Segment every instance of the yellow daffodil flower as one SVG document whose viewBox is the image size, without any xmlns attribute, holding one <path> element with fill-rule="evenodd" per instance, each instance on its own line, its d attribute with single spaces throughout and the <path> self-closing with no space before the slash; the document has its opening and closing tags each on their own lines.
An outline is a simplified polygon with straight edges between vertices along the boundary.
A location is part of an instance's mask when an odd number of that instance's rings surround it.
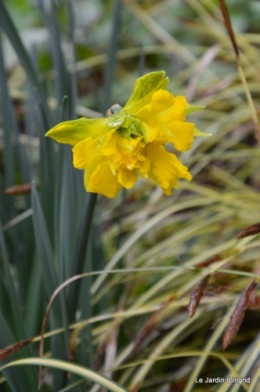
<svg viewBox="0 0 260 392">
<path fill-rule="evenodd" d="M 194 124 L 186 121 L 186 114 L 202 109 L 188 104 L 184 96 L 174 96 L 165 89 L 169 81 L 163 70 L 147 74 L 136 81 L 133 92 L 127 103 L 123 108 L 117 104 L 112 106 L 109 111 L 110 117 L 106 118 L 94 119 L 81 118 L 77 120 L 61 122 L 45 134 L 61 143 L 72 144 L 73 148 L 73 164 L 75 168 L 84 169 L 84 183 L 87 191 L 102 194 L 109 198 L 114 198 L 122 187 L 129 189 L 133 187 L 137 180 L 139 175 L 144 178 L 148 178 L 159 184 L 166 195 L 170 195 L 173 188 L 177 186 L 178 179 L 182 178 L 190 181 L 192 178 L 186 166 L 181 163 L 175 154 L 166 151 L 165 144 L 171 142 L 176 150 L 183 151 L 189 150 L 193 142 L 194 136 L 203 136 L 201 132 L 196 129 Z"/>
</svg>

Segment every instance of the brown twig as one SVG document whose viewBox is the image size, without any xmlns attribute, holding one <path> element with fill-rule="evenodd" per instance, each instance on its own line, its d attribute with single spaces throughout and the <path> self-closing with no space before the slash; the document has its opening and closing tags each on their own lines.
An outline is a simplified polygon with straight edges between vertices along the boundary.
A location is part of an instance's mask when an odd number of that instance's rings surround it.
<svg viewBox="0 0 260 392">
<path fill-rule="evenodd" d="M 237 65 L 239 74 L 243 85 L 245 90 L 245 92 L 249 106 L 250 107 L 253 121 L 255 130 L 255 137 L 258 143 L 260 142 L 260 129 L 259 122 L 257 114 L 250 91 L 249 91 L 244 72 L 241 63 L 240 58 L 240 54 L 236 39 L 229 14 L 229 12 L 225 0 L 219 0 L 220 8 L 223 17 L 224 23 L 233 47 L 236 57 Z"/>
</svg>

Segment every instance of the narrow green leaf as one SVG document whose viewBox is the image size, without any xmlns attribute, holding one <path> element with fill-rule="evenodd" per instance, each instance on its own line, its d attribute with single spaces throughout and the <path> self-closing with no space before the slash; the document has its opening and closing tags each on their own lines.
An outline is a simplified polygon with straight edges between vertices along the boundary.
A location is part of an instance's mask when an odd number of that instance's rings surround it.
<svg viewBox="0 0 260 392">
<path fill-rule="evenodd" d="M 114 7 L 112 15 L 112 30 L 109 47 L 108 54 L 108 61 L 105 68 L 105 74 L 104 93 L 104 97 L 101 108 L 101 113 L 105 113 L 107 109 L 111 106 L 112 103 L 110 103 L 111 93 L 115 70 L 116 62 L 116 54 L 118 46 L 118 39 L 120 30 L 121 20 L 122 0 L 114 0 Z"/>
<path fill-rule="evenodd" d="M 0 0 L 0 24 L 2 28 L 5 32 L 18 56 L 19 60 L 24 68 L 27 75 L 29 79 L 38 92 L 38 96 L 40 100 L 40 102 L 44 115 L 44 119 L 45 125 L 49 123 L 49 119 L 50 115 L 44 95 L 36 73 L 29 56 L 22 42 L 18 32 L 9 14 L 3 1 Z"/>
<path fill-rule="evenodd" d="M 1 287 L 1 293 L 6 292 L 8 296 L 5 300 L 7 301 L 9 307 L 7 312 L 8 318 L 8 323 L 1 309 L 0 314 L 0 323 L 1 327 L 0 340 L 1 348 L 18 340 L 22 340 L 28 338 L 20 310 L 20 306 L 11 273 L 7 250 L 0 221 L 0 247 L 4 273 L 1 274 L 1 279 L 0 283 Z M 27 370 L 24 374 L 24 372 L 5 372 L 6 377 L 10 380 L 10 385 L 14 385 L 14 391 L 20 391 L 19 386 L 23 385 L 24 390 L 31 390 L 31 388 L 35 388 L 37 383 L 35 370 L 32 372 Z M 27 347 L 23 351 L 23 355 L 29 355 L 31 350 Z M 17 357 L 21 357 L 20 353 Z M 1 286 L 4 285 L 4 288 Z"/>
<path fill-rule="evenodd" d="M 4 63 L 2 47 L 2 39 L 1 28 L 0 31 L 0 98 L 1 96 L 0 103 L 2 114 L 2 124 L 4 132 L 3 138 L 4 142 L 3 156 L 5 175 L 5 185 L 6 187 L 15 185 L 15 164 L 14 149 L 13 145 L 14 141 L 14 131 L 16 126 L 15 117 L 10 98 L 7 85 L 7 75 L 5 70 Z"/>
<path fill-rule="evenodd" d="M 30 358 L 11 362 L 1 367 L 0 368 L 0 372 L 9 367 L 28 365 L 34 365 L 51 367 L 65 371 L 71 373 L 73 373 L 79 376 L 105 387 L 110 391 L 115 392 L 127 392 L 127 390 L 119 385 L 96 372 L 93 371 L 78 365 L 73 364 L 69 362 L 62 361 L 54 359 L 43 358 L 39 358 L 35 357 L 36 358 Z"/>
<path fill-rule="evenodd" d="M 35 258 L 31 262 L 31 271 L 29 284 L 27 290 L 27 295 L 25 309 L 24 320 L 25 318 L 26 329 L 28 336 L 34 336 L 39 333 L 39 329 L 40 321 L 43 317 L 44 311 L 45 311 L 44 304 L 44 295 L 43 282 L 39 264 Z"/>
<path fill-rule="evenodd" d="M 49 300 L 58 285 L 58 279 L 56 270 L 54 265 L 51 246 L 49 237 L 43 213 L 37 191 L 33 185 L 32 195 L 33 220 L 39 266 L 42 275 L 45 291 L 46 295 Z M 62 325 L 66 326 L 66 318 L 64 301 L 64 297 L 59 297 L 54 303 L 50 317 L 50 322 L 52 330 Z M 52 355 L 53 355 L 59 358 L 64 358 L 66 354 L 66 343 L 64 337 L 60 336 L 59 338 L 53 337 L 51 341 L 51 345 Z M 53 376 L 54 390 L 64 386 L 65 374 L 57 373 L 55 370 Z"/>
<path fill-rule="evenodd" d="M 44 283 L 46 294 L 50 297 L 57 286 L 58 282 L 56 272 L 54 266 L 51 245 L 43 213 L 37 191 L 34 185 L 32 187 L 32 200 L 33 218 L 34 232 L 36 241 L 37 251 L 39 261 L 42 275 Z"/>
<path fill-rule="evenodd" d="M 52 55 L 54 62 L 54 68 L 56 76 L 56 94 L 58 102 L 58 106 L 59 110 L 62 106 L 62 103 L 64 96 L 67 96 L 70 102 L 71 93 L 70 79 L 68 73 L 66 69 L 65 61 L 61 46 L 61 36 L 60 32 L 57 18 L 58 6 L 55 2 L 51 2 L 50 7 L 46 7 L 46 4 L 41 0 L 40 0 L 39 4 L 44 20 L 49 32 L 51 38 L 50 42 L 52 51 Z M 70 104 L 69 102 L 69 108 Z"/>
<path fill-rule="evenodd" d="M 37 387 L 37 381 L 36 372 L 33 368 L 32 371 L 28 371 L 29 369 L 26 369 L 25 371 L 17 369 L 4 369 L 3 374 L 7 380 L 8 384 L 12 389 L 12 392 L 35 391 Z M 1 311 L 0 312 L 0 321 L 1 329 L 0 340 L 0 344 L 1 348 L 6 346 L 15 342 L 16 340 L 5 319 Z M 27 346 L 25 348 L 15 354 L 14 353 L 14 358 L 19 359 L 26 355 L 27 357 L 30 351 Z"/>
<path fill-rule="evenodd" d="M 4 284 L 8 293 L 9 311 L 13 320 L 13 324 L 14 330 L 16 334 L 17 339 L 22 340 L 27 338 L 24 327 L 20 312 L 20 304 L 19 304 L 13 281 L 12 276 L 10 269 L 10 262 L 9 264 L 7 249 L 2 229 L 1 222 L 0 223 L 0 246 L 3 264 L 3 271 L 4 275 L 2 277 L 2 284 Z"/>
<path fill-rule="evenodd" d="M 93 214 L 94 214 L 94 209 L 97 199 L 97 195 L 92 193 L 88 193 L 86 202 L 82 216 L 81 224 L 80 225 L 78 235 L 78 240 L 76 246 L 75 256 L 74 261 L 72 265 L 71 276 L 73 276 L 82 273 L 87 249 L 88 242 L 91 230 Z M 78 283 L 72 285 L 69 294 L 69 308 L 70 320 L 72 321 L 74 317 L 76 310 L 75 303 L 77 305 L 80 287 Z"/>
</svg>

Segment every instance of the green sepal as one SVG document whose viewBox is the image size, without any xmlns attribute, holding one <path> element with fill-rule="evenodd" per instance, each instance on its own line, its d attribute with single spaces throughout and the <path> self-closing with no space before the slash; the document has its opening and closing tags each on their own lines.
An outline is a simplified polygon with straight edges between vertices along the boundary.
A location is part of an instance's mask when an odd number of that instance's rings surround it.
<svg viewBox="0 0 260 392">
<path fill-rule="evenodd" d="M 193 134 L 194 136 L 205 137 L 211 136 L 211 134 L 208 134 L 201 131 L 195 127 L 193 131 Z"/>
<path fill-rule="evenodd" d="M 187 102 L 186 110 L 187 114 L 190 114 L 204 109 L 206 107 L 204 106 L 193 105 L 188 103 Z"/>
<path fill-rule="evenodd" d="M 47 132 L 45 136 L 52 138 L 58 142 L 67 144 L 74 145 L 88 137 L 93 137 L 97 136 L 102 133 L 107 129 L 108 118 L 94 119 L 81 118 L 77 120 L 67 121 L 58 124 Z"/>
<path fill-rule="evenodd" d="M 143 99 L 149 99 L 149 94 L 153 93 L 161 89 L 165 89 L 168 83 L 169 83 L 169 79 L 165 75 L 165 71 L 159 71 L 155 72 L 151 72 L 137 79 L 132 93 L 129 99 L 124 108 L 128 110 L 139 101 Z M 145 101 L 141 104 L 144 105 Z"/>
</svg>

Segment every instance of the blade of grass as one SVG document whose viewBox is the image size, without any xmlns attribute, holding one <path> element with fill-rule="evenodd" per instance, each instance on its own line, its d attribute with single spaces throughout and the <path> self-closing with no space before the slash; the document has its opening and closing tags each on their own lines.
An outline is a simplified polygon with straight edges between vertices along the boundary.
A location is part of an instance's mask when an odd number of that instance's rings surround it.
<svg viewBox="0 0 260 392">
<path fill-rule="evenodd" d="M 5 185 L 6 187 L 15 185 L 15 166 L 14 147 L 13 145 L 15 140 L 14 135 L 14 130 L 17 125 L 15 121 L 14 111 L 12 107 L 7 85 L 7 77 L 4 65 L 3 53 L 2 48 L 2 34 L 0 28 L 0 96 L 2 97 L 0 103 L 3 115 L 2 116 L 2 123 L 4 131 L 4 142 L 3 157 L 5 173 Z"/>
<path fill-rule="evenodd" d="M 18 392 L 22 390 L 20 389 L 27 390 L 37 390 L 37 386 L 36 371 L 28 372 L 27 368 L 25 372 L 18 369 L 4 369 L 3 374 L 5 377 L 9 386 L 11 387 L 13 392 Z M 13 334 L 8 325 L 4 316 L 0 310 L 0 323 L 1 327 L 0 342 L 1 347 L 5 347 L 8 343 L 13 344 L 16 340 Z M 25 355 L 29 356 L 29 351 L 27 347 L 21 352 L 16 353 L 14 358 L 21 358 Z M 4 363 L 8 361 L 7 360 L 2 362 Z"/>
<path fill-rule="evenodd" d="M 50 359 L 46 358 L 47 359 L 37 358 L 30 358 L 11 362 L 1 367 L 0 368 L 0 372 L 9 367 L 29 365 L 37 365 L 42 366 L 51 367 L 65 371 L 69 373 L 73 373 L 88 380 L 90 380 L 106 388 L 110 391 L 115 392 L 128 392 L 124 388 L 119 386 L 119 385 L 112 381 L 91 370 L 84 368 L 84 367 L 67 362 L 54 359 Z"/>
<path fill-rule="evenodd" d="M 38 257 L 40 265 L 42 276 L 44 281 L 45 291 L 49 298 L 56 287 L 58 283 L 57 276 L 54 266 L 53 261 L 52 251 L 49 237 L 43 213 L 37 191 L 34 185 L 32 187 L 32 198 L 33 220 L 34 230 L 36 242 Z"/>
<path fill-rule="evenodd" d="M 112 16 L 112 31 L 109 44 L 108 56 L 108 60 L 105 69 L 104 95 L 101 107 L 101 113 L 105 113 L 112 103 L 110 104 L 111 93 L 112 89 L 115 71 L 116 63 L 116 55 L 118 44 L 118 40 L 120 29 L 121 22 L 121 18 L 122 0 L 114 0 L 114 6 Z"/>
<path fill-rule="evenodd" d="M 13 331 L 12 334 L 1 312 L 2 319 L 1 326 L 2 331 L 1 336 L 1 345 L 5 346 L 7 342 L 12 343 L 16 340 L 22 340 L 28 338 L 27 332 L 24 325 L 20 310 L 20 306 L 11 273 L 10 268 L 8 257 L 7 249 L 0 221 L 0 249 L 1 249 L 4 273 L 2 277 L 0 284 L 5 286 L 8 296 L 8 321 Z M 22 383 L 26 388 L 26 379 L 28 379 L 27 387 L 30 383 L 36 387 L 36 372 L 26 372 L 25 378 L 23 379 Z M 24 352 L 27 355 L 29 355 L 30 351 L 27 347 Z M 19 375 L 19 371 L 14 379 L 18 381 Z"/>
<path fill-rule="evenodd" d="M 42 15 L 48 30 L 51 38 L 50 42 L 51 44 L 52 55 L 54 63 L 54 70 L 56 77 L 56 95 L 58 103 L 58 110 L 61 110 L 64 97 L 66 96 L 70 99 L 71 95 L 70 80 L 66 69 L 64 56 L 62 51 L 61 44 L 60 40 L 61 36 L 59 29 L 58 20 L 57 21 L 58 6 L 55 2 L 51 2 L 48 7 L 42 0 L 40 0 L 39 5 Z M 69 105 L 70 108 L 70 102 Z"/>
<path fill-rule="evenodd" d="M 153 350 L 149 356 L 149 362 L 143 364 L 137 372 L 136 372 L 131 380 L 131 383 L 129 389 L 134 392 L 136 386 L 140 385 L 140 382 L 142 382 L 145 376 L 149 371 L 153 365 L 159 355 L 176 339 L 186 330 L 184 329 L 194 324 L 195 329 L 197 325 L 194 318 L 190 319 L 188 318 L 176 327 L 161 340 Z M 194 317 L 198 319 L 201 313 L 200 309 Z"/>
<path fill-rule="evenodd" d="M 236 57 L 238 70 L 244 89 L 249 106 L 252 114 L 252 118 L 254 123 L 256 140 L 260 143 L 260 128 L 259 121 L 257 113 L 252 97 L 250 90 L 249 90 L 244 71 L 241 62 L 240 58 L 240 54 L 233 29 L 227 6 L 225 0 L 219 0 L 220 8 L 223 16 L 224 22 L 226 28 L 232 44 Z"/>
<path fill-rule="evenodd" d="M 42 88 L 38 80 L 38 78 L 29 56 L 22 42 L 18 32 L 9 14 L 3 1 L 1 0 L 0 3 L 0 24 L 2 28 L 5 32 L 11 42 L 12 45 L 18 56 L 19 60 L 24 68 L 29 79 L 37 91 L 41 106 L 44 115 L 44 119 L 45 125 L 49 124 L 49 120 L 50 114 L 46 102 Z"/>
<path fill-rule="evenodd" d="M 75 255 L 74 261 L 72 265 L 71 276 L 80 274 L 83 270 L 88 243 L 90 235 L 95 204 L 96 204 L 97 196 L 98 195 L 89 193 L 88 192 L 84 210 L 80 224 L 79 231 L 77 237 L 78 238 L 76 246 Z M 79 294 L 80 286 L 79 284 L 74 284 L 69 292 L 69 297 L 68 297 L 70 317 L 68 318 L 72 321 L 74 318 L 76 310 L 76 306 L 75 305 L 77 302 Z"/>
<path fill-rule="evenodd" d="M 44 284 L 45 293 L 49 299 L 53 292 L 58 285 L 58 278 L 56 269 L 54 267 L 51 245 L 43 213 L 36 189 L 33 185 L 32 193 L 32 197 L 33 219 L 37 253 L 39 262 L 39 266 L 42 276 Z M 66 311 L 64 297 L 62 295 L 54 305 L 50 320 L 51 328 L 54 329 L 63 325 L 65 329 L 65 336 L 55 337 L 51 340 L 52 355 L 59 358 L 64 358 L 66 354 L 66 335 L 68 335 L 67 328 Z M 65 374 L 54 371 L 54 378 L 53 382 L 55 386 L 55 389 L 60 389 L 64 384 L 66 380 Z"/>
<path fill-rule="evenodd" d="M 235 306 L 232 306 L 229 310 L 225 317 L 223 319 L 218 325 L 209 339 L 204 348 L 204 356 L 200 357 L 191 373 L 188 381 L 184 389 L 184 392 L 191 392 L 194 386 L 194 379 L 198 377 L 200 373 L 205 362 L 207 361 L 209 353 L 211 352 L 213 348 L 217 343 L 220 337 L 223 333 L 227 326 L 229 322 L 230 317 L 234 310 Z"/>
<path fill-rule="evenodd" d="M 185 208 L 193 207 L 201 205 L 210 204 L 213 202 L 209 200 L 203 200 L 194 198 L 190 201 L 184 202 L 177 205 L 172 206 L 149 219 L 144 225 L 134 232 L 131 236 L 114 255 L 109 262 L 106 267 L 103 274 L 95 281 L 91 289 L 93 294 L 95 294 L 105 279 L 106 277 L 105 270 L 113 268 L 120 259 L 131 247 L 140 237 L 154 226 L 171 214 Z"/>
</svg>

